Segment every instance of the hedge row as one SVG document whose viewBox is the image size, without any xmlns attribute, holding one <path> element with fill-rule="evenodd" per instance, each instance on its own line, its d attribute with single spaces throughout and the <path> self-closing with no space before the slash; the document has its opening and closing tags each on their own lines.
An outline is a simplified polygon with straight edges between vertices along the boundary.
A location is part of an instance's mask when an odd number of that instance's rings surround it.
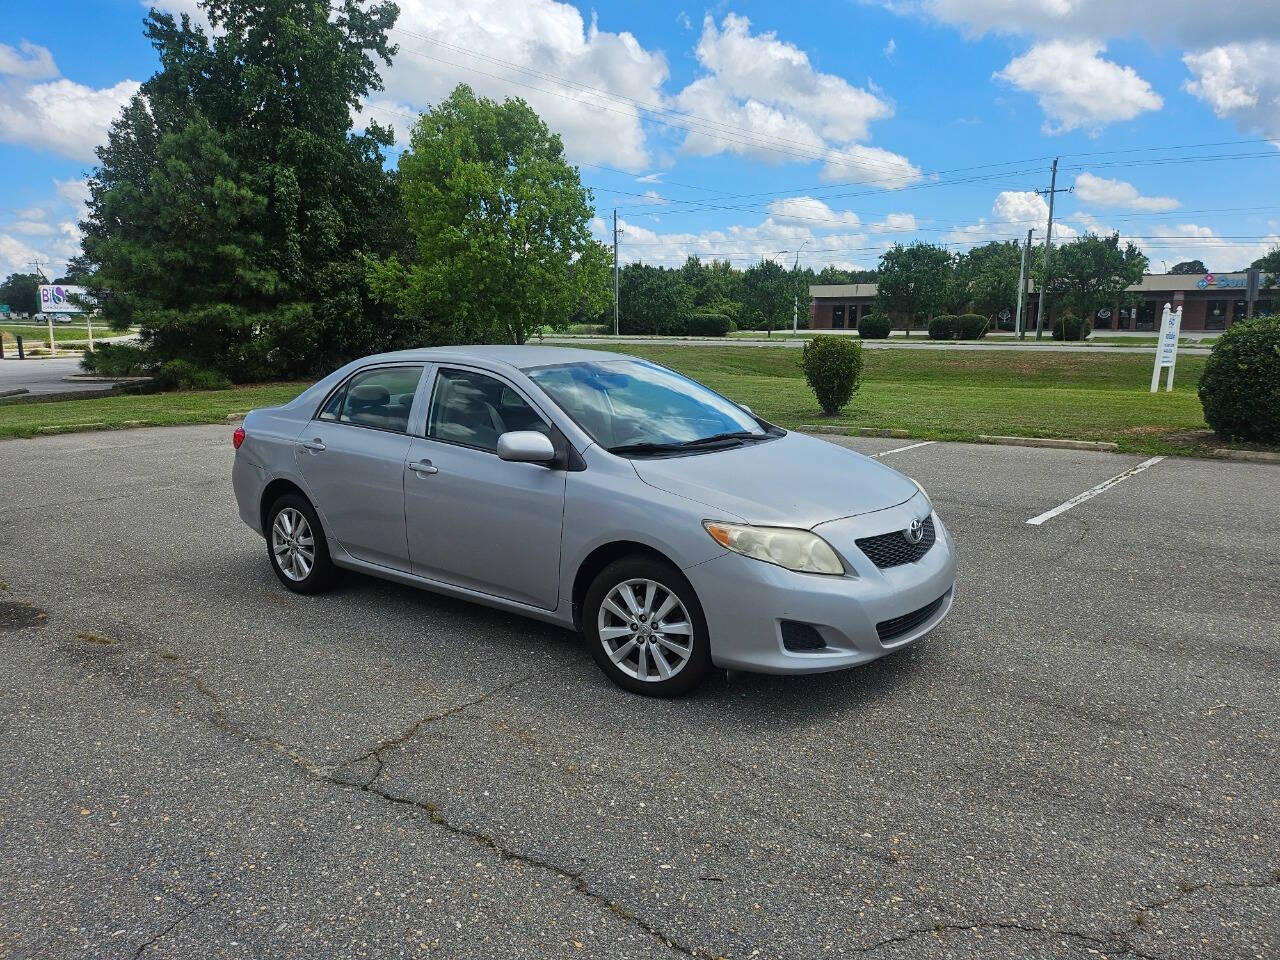
<svg viewBox="0 0 1280 960">
<path fill-rule="evenodd" d="M 932 340 L 974 340 L 984 338 L 990 327 L 987 317 L 977 314 L 965 314 L 963 315 L 940 315 L 933 318 L 928 324 L 928 335 Z"/>
</svg>

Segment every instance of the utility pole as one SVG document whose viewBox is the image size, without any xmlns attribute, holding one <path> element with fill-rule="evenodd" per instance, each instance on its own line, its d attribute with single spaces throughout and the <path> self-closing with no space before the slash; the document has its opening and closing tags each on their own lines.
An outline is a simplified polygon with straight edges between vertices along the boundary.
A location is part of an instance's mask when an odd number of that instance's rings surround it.
<svg viewBox="0 0 1280 960">
<path fill-rule="evenodd" d="M 1070 192 L 1070 188 L 1061 190 L 1056 189 L 1056 175 L 1058 163 L 1058 158 L 1054 158 L 1051 169 L 1051 182 L 1049 190 L 1034 191 L 1041 196 L 1048 195 L 1048 222 L 1044 250 L 1043 278 L 1046 283 L 1049 276 L 1049 265 L 1055 196 L 1057 192 Z M 1037 325 L 1036 340 L 1042 340 L 1044 314 L 1044 308 L 1046 296 L 1045 283 L 1042 283 L 1039 292 L 1036 321 Z"/>
<path fill-rule="evenodd" d="M 1027 270 L 1032 235 L 1034 229 L 1028 229 L 1026 241 L 1023 248 L 1019 276 L 1015 320 L 1015 331 L 1019 339 L 1025 340 L 1025 330 L 1023 320 L 1023 310 Z"/>
<path fill-rule="evenodd" d="M 614 336 L 619 335 L 619 274 L 618 251 L 618 239 L 617 212 L 615 207 L 613 213 L 613 243 L 614 265 Z"/>
<path fill-rule="evenodd" d="M 798 288 L 793 294 L 793 334 L 798 333 Z M 800 254 L 808 240 L 805 240 L 797 251 L 793 265 L 793 276 L 796 276 L 798 271 L 798 262 Z"/>
</svg>

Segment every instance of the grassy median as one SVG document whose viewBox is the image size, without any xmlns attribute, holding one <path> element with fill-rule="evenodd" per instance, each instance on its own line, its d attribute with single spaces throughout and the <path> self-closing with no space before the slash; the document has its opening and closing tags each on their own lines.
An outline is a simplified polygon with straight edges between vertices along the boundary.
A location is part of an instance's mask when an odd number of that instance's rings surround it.
<svg viewBox="0 0 1280 960">
<path fill-rule="evenodd" d="M 700 380 L 776 422 L 791 427 L 809 424 L 904 429 L 924 439 L 974 440 L 980 433 L 1115 441 L 1130 452 L 1203 454 L 1205 422 L 1195 389 L 1205 358 L 1181 357 L 1174 392 L 1148 393 L 1152 358 L 1141 355 L 880 350 L 866 352 L 862 387 L 839 417 L 823 417 L 801 373 L 799 350 L 761 347 L 698 347 L 663 344 L 630 344 L 604 348 L 653 359 Z M 306 384 L 288 383 L 239 387 L 224 391 L 140 395 L 0 405 L 0 436 L 10 437 L 76 430 L 215 422 L 257 406 L 278 404 L 294 397 Z"/>
</svg>

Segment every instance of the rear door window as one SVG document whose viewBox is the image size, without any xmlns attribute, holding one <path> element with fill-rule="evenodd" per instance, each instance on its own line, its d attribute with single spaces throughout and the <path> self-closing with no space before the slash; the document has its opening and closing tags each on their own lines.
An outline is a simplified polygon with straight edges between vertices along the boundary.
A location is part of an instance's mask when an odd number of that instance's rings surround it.
<svg viewBox="0 0 1280 960">
<path fill-rule="evenodd" d="M 344 423 L 399 433 L 407 433 L 410 414 L 423 367 L 419 366 L 382 367 L 356 373 L 337 391 L 330 397 L 316 418 L 323 421 Z"/>
</svg>

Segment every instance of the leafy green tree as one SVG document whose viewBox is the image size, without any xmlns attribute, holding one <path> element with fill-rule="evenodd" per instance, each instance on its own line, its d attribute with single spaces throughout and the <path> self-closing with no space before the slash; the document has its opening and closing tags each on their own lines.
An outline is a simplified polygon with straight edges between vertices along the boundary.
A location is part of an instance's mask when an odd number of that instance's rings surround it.
<svg viewBox="0 0 1280 960">
<path fill-rule="evenodd" d="M 1196 259 L 1176 263 L 1168 272 L 1173 275 L 1201 275 L 1210 272 L 1203 262 L 1203 261 Z"/>
<path fill-rule="evenodd" d="M 1270 274 L 1280 274 L 1280 245 L 1276 245 L 1265 255 L 1257 259 L 1250 264 L 1251 268 L 1258 269 Z"/>
<path fill-rule="evenodd" d="M 742 282 L 745 323 L 753 329 L 762 329 L 770 333 L 774 329 L 789 328 L 791 323 L 793 299 L 797 292 L 791 272 L 772 260 L 762 260 L 744 271 Z"/>
<path fill-rule="evenodd" d="M 1022 261 L 1022 246 L 1016 241 L 1000 242 L 996 241 L 972 248 L 958 259 L 957 272 L 965 278 L 969 304 L 979 313 L 991 318 L 1002 309 L 1014 307 L 1017 297 L 1017 283 Z"/>
<path fill-rule="evenodd" d="M 1129 303 L 1133 298 L 1126 294 L 1126 288 L 1140 280 L 1148 267 L 1148 259 L 1131 241 L 1120 247 L 1119 233 L 1106 237 L 1086 234 L 1053 250 L 1048 280 L 1042 283 L 1048 299 L 1046 306 L 1060 305 L 1082 321 L 1092 322 L 1096 309 L 1116 303 Z"/>
<path fill-rule="evenodd" d="M 639 334 L 679 335 L 687 332 L 688 320 L 693 310 L 693 301 L 681 269 L 671 269 L 632 262 L 621 269 L 619 278 L 620 334 Z"/>
<path fill-rule="evenodd" d="M 0 303 L 8 304 L 13 313 L 22 313 L 33 314 L 39 311 L 38 286 L 46 281 L 37 274 L 13 273 L 8 276 L 0 286 Z"/>
<path fill-rule="evenodd" d="M 954 271 L 954 257 L 947 249 L 937 246 L 919 242 L 906 245 L 896 244 L 882 255 L 877 275 L 877 308 L 906 322 L 908 336 L 912 325 L 938 312 L 948 294 Z"/>
<path fill-rule="evenodd" d="M 293 376 L 326 369 L 359 354 L 415 342 L 416 330 L 396 325 L 392 313 L 373 301 L 366 279 L 366 257 L 392 255 L 404 235 L 395 180 L 384 168 L 383 149 L 393 143 L 389 130 L 374 124 L 356 133 L 351 118 L 368 95 L 382 88 L 377 63 L 389 64 L 395 50 L 386 37 L 399 12 L 393 3 L 355 0 L 200 0 L 213 31 L 152 9 L 143 28 L 161 65 L 113 124 L 92 177 L 83 247 L 93 272 L 86 282 L 114 327 L 138 323 L 149 364 L 181 359 L 240 380 Z"/>
<path fill-rule="evenodd" d="M 384 282 L 389 277 L 396 279 L 400 293 L 392 298 L 399 310 L 422 322 L 434 343 L 494 340 L 520 344 L 541 327 L 564 328 L 575 315 L 598 313 L 611 298 L 611 254 L 590 237 L 589 222 L 593 211 L 590 192 L 582 186 L 577 169 L 566 162 L 562 142 L 522 99 L 499 102 L 477 97 L 467 85 L 458 85 L 450 96 L 418 120 L 399 162 L 400 185 L 415 246 L 413 262 L 402 267 L 397 263 L 373 265 L 375 284 L 386 296 L 397 288 Z"/>
</svg>

